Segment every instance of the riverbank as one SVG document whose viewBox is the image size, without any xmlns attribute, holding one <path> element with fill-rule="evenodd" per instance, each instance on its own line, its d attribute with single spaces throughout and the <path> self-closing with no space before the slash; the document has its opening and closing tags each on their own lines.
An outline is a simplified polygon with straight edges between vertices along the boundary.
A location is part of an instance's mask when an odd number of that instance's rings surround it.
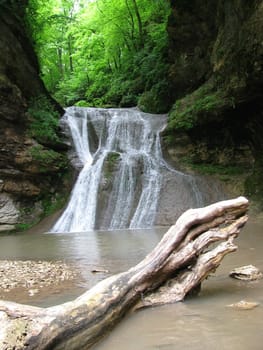
<svg viewBox="0 0 263 350">
<path fill-rule="evenodd" d="M 0 260 L 0 299 L 16 301 L 21 301 L 21 299 L 27 301 L 36 297 L 44 298 L 46 295 L 53 294 L 57 294 L 73 287 L 80 278 L 80 274 L 76 266 L 60 261 L 47 261 L 41 260 L 37 261 L 29 260 L 24 261 L 20 260 Z"/>
</svg>

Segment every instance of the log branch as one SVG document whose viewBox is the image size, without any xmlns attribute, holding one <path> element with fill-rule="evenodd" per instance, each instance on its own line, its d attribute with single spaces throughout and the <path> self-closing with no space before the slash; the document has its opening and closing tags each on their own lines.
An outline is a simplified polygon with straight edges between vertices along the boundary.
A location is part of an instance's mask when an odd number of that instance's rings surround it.
<svg viewBox="0 0 263 350">
<path fill-rule="evenodd" d="M 200 285 L 205 278 L 217 268 L 225 255 L 236 250 L 233 240 L 237 236 L 247 220 L 248 201 L 243 197 L 219 202 L 203 208 L 187 210 L 168 231 L 152 252 L 138 264 L 127 271 L 107 278 L 73 301 L 45 309 L 10 302 L 0 301 L 0 319 L 1 323 L 0 338 L 0 348 L 4 350 L 15 349 L 41 350 L 46 349 L 88 349 L 109 330 L 130 310 L 151 305 L 159 305 L 165 303 L 180 301 L 191 291 Z"/>
</svg>

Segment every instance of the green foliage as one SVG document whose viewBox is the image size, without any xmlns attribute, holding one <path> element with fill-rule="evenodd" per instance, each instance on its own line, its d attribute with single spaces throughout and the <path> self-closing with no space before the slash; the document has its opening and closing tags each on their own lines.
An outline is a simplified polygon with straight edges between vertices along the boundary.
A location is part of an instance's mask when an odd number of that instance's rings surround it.
<svg viewBox="0 0 263 350">
<path fill-rule="evenodd" d="M 218 110 L 230 106 L 234 108 L 234 103 L 232 99 L 226 99 L 224 93 L 221 91 L 214 91 L 210 90 L 209 86 L 202 86 L 191 94 L 190 94 L 179 100 L 177 100 L 171 111 L 169 115 L 168 130 L 178 129 L 187 130 L 191 129 L 198 124 L 201 124 L 203 120 L 205 120 L 206 115 L 211 114 L 209 115 L 217 114 Z"/>
<path fill-rule="evenodd" d="M 41 216 L 45 217 L 53 214 L 58 210 L 62 208 L 65 204 L 67 199 L 66 197 L 61 195 L 57 195 L 56 197 L 49 195 L 42 199 L 41 201 L 43 209 L 43 215 Z"/>
<path fill-rule="evenodd" d="M 16 224 L 15 229 L 18 232 L 25 231 L 31 228 L 33 224 L 31 223 L 18 223 L 20 224 Z"/>
<path fill-rule="evenodd" d="M 121 108 L 122 107 L 132 107 L 137 105 L 138 101 L 138 99 L 136 95 L 131 93 L 127 93 L 129 94 L 122 96 L 122 98 L 119 104 Z"/>
<path fill-rule="evenodd" d="M 111 178 L 120 158 L 120 154 L 115 152 L 112 152 L 107 155 L 104 167 L 104 176 L 107 178 L 105 179 L 109 179 Z"/>
<path fill-rule="evenodd" d="M 113 167 L 118 159 L 120 158 L 120 154 L 115 152 L 110 152 L 112 153 L 109 153 L 107 157 L 107 161 L 111 168 L 112 167 Z"/>
<path fill-rule="evenodd" d="M 67 161 L 66 157 L 59 153 L 53 150 L 47 149 L 40 145 L 35 145 L 37 146 L 32 146 L 29 150 L 30 155 L 34 161 L 36 161 L 40 166 L 40 171 L 44 173 L 47 172 L 54 170 L 63 169 L 67 167 Z"/>
<path fill-rule="evenodd" d="M 233 176 L 242 174 L 244 171 L 245 170 L 241 167 L 237 166 L 229 166 L 217 164 L 207 164 L 203 163 L 205 164 L 192 164 L 192 168 L 196 170 L 200 173 L 210 175 L 222 175 Z"/>
<path fill-rule="evenodd" d="M 59 141 L 59 139 L 56 133 L 57 131 L 59 119 L 59 114 L 54 109 L 50 102 L 46 97 L 42 95 L 38 97 L 31 100 L 28 112 L 30 120 L 29 131 L 29 135 L 34 138 L 41 143 L 53 143 Z"/>
<path fill-rule="evenodd" d="M 239 165 L 220 164 L 216 163 L 195 162 L 190 158 L 192 157 L 185 157 L 180 160 L 183 165 L 189 167 L 196 172 L 203 175 L 214 175 L 218 177 L 222 181 L 227 181 L 235 176 L 239 176 L 247 172 L 246 168 Z"/>
<path fill-rule="evenodd" d="M 27 7 L 26 20 L 29 34 L 31 35 L 40 63 L 43 79 L 49 91 L 55 92 L 58 82 L 73 72 L 73 62 L 72 57 L 74 48 L 71 30 L 73 24 L 75 20 L 75 10 L 74 0 L 30 0 Z"/>
<path fill-rule="evenodd" d="M 220 164 L 216 163 L 195 162 L 191 159 L 190 155 L 189 157 L 185 157 L 180 160 L 181 164 L 185 167 L 186 166 L 189 170 L 189 168 L 195 172 L 202 175 L 209 175 L 214 176 L 221 180 L 222 181 L 227 182 L 232 181 L 234 177 L 239 177 L 247 173 L 247 169 L 246 168 L 239 165 Z"/>
<path fill-rule="evenodd" d="M 163 140 L 164 138 L 164 143 L 168 146 L 172 146 L 174 145 L 176 140 L 174 135 L 172 134 L 167 133 L 167 134 L 164 135 Z"/>
<path fill-rule="evenodd" d="M 152 113 L 165 113 L 167 110 L 167 106 L 165 103 L 168 93 L 169 88 L 167 83 L 165 81 L 161 81 L 156 84 L 148 91 L 144 92 L 140 97 L 138 103 L 139 108 L 144 111 Z"/>
<path fill-rule="evenodd" d="M 86 101 L 88 105 L 105 106 L 131 105 L 136 104 L 139 96 L 146 91 L 151 91 L 154 85 L 166 80 L 167 70 L 166 58 L 167 42 L 166 24 L 170 10 L 170 4 L 168 0 L 156 0 L 150 2 L 146 0 L 97 0 L 91 1 L 79 0 L 77 6 L 75 0 L 29 0 L 29 5 L 27 11 L 27 23 L 39 57 L 43 79 L 47 88 L 61 104 L 66 105 L 76 104 L 80 101 Z"/>
<path fill-rule="evenodd" d="M 89 107 L 88 103 L 86 103 L 88 102 L 84 100 L 80 100 L 76 103 L 75 104 L 76 106 L 81 107 Z"/>
</svg>

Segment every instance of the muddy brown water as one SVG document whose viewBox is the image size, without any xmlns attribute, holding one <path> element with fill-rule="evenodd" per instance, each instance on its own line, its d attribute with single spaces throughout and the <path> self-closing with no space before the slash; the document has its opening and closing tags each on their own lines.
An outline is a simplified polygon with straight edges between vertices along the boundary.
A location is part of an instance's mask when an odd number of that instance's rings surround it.
<svg viewBox="0 0 263 350">
<path fill-rule="evenodd" d="M 263 221 L 250 220 L 236 241 L 239 247 L 238 251 L 225 257 L 217 272 L 203 283 L 200 295 L 180 303 L 143 310 L 128 316 L 117 325 L 98 345 L 94 346 L 94 350 L 161 350 L 184 349 L 197 350 L 201 349 L 226 350 L 263 350 L 263 279 L 253 282 L 238 281 L 228 276 L 229 271 L 235 267 L 252 264 L 263 271 Z M 31 233 L 0 235 L 0 259 L 26 259 L 61 260 L 75 264 L 81 271 L 81 281 L 65 284 L 64 289 L 57 289 L 31 297 L 20 294 L 18 290 L 15 295 L 9 294 L 7 299 L 42 306 L 49 306 L 69 300 L 79 295 L 102 279 L 114 273 L 123 271 L 140 261 L 158 242 L 166 230 L 165 228 L 158 228 L 151 230 L 128 230 L 91 232 L 71 234 L 53 234 Z M 241 300 L 256 301 L 260 305 L 252 310 L 239 310 L 226 306 Z M 93 273 L 93 269 L 101 272 Z"/>
</svg>

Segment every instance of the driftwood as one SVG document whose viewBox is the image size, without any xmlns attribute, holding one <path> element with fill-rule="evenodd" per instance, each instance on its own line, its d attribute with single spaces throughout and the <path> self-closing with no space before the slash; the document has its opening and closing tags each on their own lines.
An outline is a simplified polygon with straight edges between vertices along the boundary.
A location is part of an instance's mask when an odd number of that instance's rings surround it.
<svg viewBox="0 0 263 350">
<path fill-rule="evenodd" d="M 235 199 L 223 201 L 200 209 L 191 209 L 185 212 L 169 230 L 151 253 L 138 264 L 127 271 L 107 278 L 73 301 L 49 308 L 41 308 L 9 302 L 0 301 L 0 349 L 78 349 L 88 349 L 110 329 L 130 310 L 146 306 L 178 301 L 182 301 L 186 295 L 200 285 L 203 280 L 217 268 L 225 255 L 236 250 L 233 240 L 238 234 L 247 220 L 248 201 L 243 196 Z"/>
</svg>

